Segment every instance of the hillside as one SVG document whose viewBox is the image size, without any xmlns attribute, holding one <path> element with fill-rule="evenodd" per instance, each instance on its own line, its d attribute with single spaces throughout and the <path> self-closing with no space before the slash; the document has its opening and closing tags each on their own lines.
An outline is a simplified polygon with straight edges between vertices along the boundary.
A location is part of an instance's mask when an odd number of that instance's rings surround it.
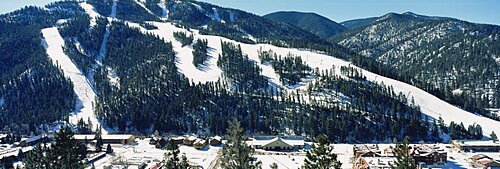
<svg viewBox="0 0 500 169">
<path fill-rule="evenodd" d="M 499 84 L 499 72 L 500 68 L 499 45 L 500 26 L 494 25 L 477 24 L 450 18 L 425 16 L 408 12 L 403 14 L 390 13 L 365 26 L 345 32 L 335 37 L 333 41 L 360 54 L 392 68 L 403 76 L 411 77 L 419 81 L 405 80 L 447 101 L 467 110 L 475 112 L 500 121 L 499 115 L 492 111 L 499 107 L 500 89 Z"/>
<path fill-rule="evenodd" d="M 25 91 L 17 88 L 17 71 L 0 82 L 3 87 L 0 93 L 1 113 L 12 115 L 13 106 L 33 108 L 20 104 L 26 101 L 36 102 L 44 111 L 57 110 L 57 114 L 38 112 L 49 117 L 33 123 L 27 131 L 12 130 L 23 133 L 47 131 L 48 127 L 37 127 L 42 124 L 70 122 L 80 134 L 95 130 L 98 124 L 107 132 L 151 134 L 155 131 L 165 133 L 210 135 L 225 135 L 228 119 L 238 118 L 248 134 L 287 135 L 298 135 L 312 138 L 319 134 L 325 134 L 334 142 L 362 143 L 369 142 L 387 142 L 409 136 L 412 142 L 424 141 L 435 142 L 445 141 L 439 135 L 452 135 L 445 130 L 450 122 L 462 123 L 467 127 L 478 123 L 483 127 L 479 133 L 488 134 L 495 130 L 498 134 L 498 122 L 456 107 L 416 87 L 355 66 L 346 60 L 354 62 L 365 56 L 353 53 L 346 48 L 326 41 L 313 34 L 292 25 L 274 21 L 238 10 L 195 1 L 139 1 L 131 0 L 109 1 L 90 0 L 85 2 L 70 1 L 54 3 L 40 9 L 22 10 L 2 16 L 3 23 L 11 32 L 18 33 L 11 28 L 25 27 L 30 22 L 41 23 L 35 27 L 30 27 L 26 41 L 36 46 L 36 50 L 25 51 L 15 48 L 1 48 L 7 53 L 27 54 L 42 61 L 48 73 L 41 77 L 41 83 L 32 83 L 30 74 L 22 76 L 36 93 L 27 93 L 37 97 L 14 97 Z M 10 60 L 1 64 L 7 70 L 14 67 L 20 72 L 39 69 L 29 69 L 32 64 L 18 63 Z M 0 46 L 15 43 L 16 39 L 6 34 L 2 34 L 8 41 Z M 34 21 L 17 23 L 11 21 L 20 18 L 34 19 Z M 478 138 L 474 134 L 466 132 L 459 138 Z M 377 65 L 370 60 L 363 60 L 366 64 Z M 7 125 L 13 122 L 4 120 L 0 125 Z M 355 34 L 342 32 L 342 37 Z M 33 10 L 41 14 L 33 14 Z"/>
<path fill-rule="evenodd" d="M 328 39 L 337 34 L 347 29 L 340 24 L 336 23 L 336 22 L 315 13 L 290 12 L 280 11 L 282 12 L 276 12 L 264 15 L 263 17 L 266 18 L 277 21 L 284 22 L 289 24 L 294 25 L 314 34 L 324 39 Z"/>
<path fill-rule="evenodd" d="M 352 29 L 365 26 L 370 24 L 378 19 L 378 17 L 369 17 L 371 18 L 355 19 L 341 22 L 340 24 L 346 28 L 348 29 Z"/>
</svg>

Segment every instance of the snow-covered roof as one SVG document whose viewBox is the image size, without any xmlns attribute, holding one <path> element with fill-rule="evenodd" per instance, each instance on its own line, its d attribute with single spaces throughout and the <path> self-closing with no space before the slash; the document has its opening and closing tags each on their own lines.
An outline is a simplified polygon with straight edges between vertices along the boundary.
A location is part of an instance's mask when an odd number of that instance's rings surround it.
<svg viewBox="0 0 500 169">
<path fill-rule="evenodd" d="M 130 134 L 113 134 L 109 135 L 103 135 L 102 138 L 104 140 L 123 140 L 133 138 L 134 136 Z"/>
<path fill-rule="evenodd" d="M 95 139 L 95 135 L 89 135 L 91 134 L 86 135 L 80 134 L 78 135 L 74 135 L 74 138 L 77 140 L 85 140 L 85 139 L 89 140 L 93 140 Z"/>
<path fill-rule="evenodd" d="M 500 146 L 500 142 L 493 143 L 495 142 L 491 141 L 459 141 L 459 144 L 462 146 Z"/>
<path fill-rule="evenodd" d="M 254 145 L 264 146 L 276 141 L 282 141 L 287 144 L 291 146 L 303 146 L 305 143 L 303 139 L 283 139 L 279 137 L 274 137 L 276 138 L 268 139 L 252 139 L 251 144 Z"/>
<path fill-rule="evenodd" d="M 390 164 L 397 160 L 396 159 L 395 157 L 364 157 L 365 161 L 368 163 L 370 168 L 386 167 L 390 167 Z"/>
</svg>

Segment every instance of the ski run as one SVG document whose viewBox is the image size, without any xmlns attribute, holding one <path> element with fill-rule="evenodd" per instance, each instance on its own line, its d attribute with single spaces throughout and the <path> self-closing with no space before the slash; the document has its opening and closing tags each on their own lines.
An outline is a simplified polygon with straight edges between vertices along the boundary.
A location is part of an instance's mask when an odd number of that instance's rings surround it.
<svg viewBox="0 0 500 169">
<path fill-rule="evenodd" d="M 93 104 L 95 101 L 96 94 L 88 80 L 71 60 L 63 51 L 64 41 L 58 31 L 57 27 L 50 27 L 42 30 L 43 39 L 43 43 L 46 49 L 47 53 L 49 57 L 56 66 L 61 68 L 64 73 L 72 82 L 74 86 L 74 91 L 77 97 L 77 104 L 75 108 L 74 114 L 71 115 L 69 119 L 71 124 L 77 124 L 78 120 L 82 119 L 85 121 L 90 120 L 93 124 L 92 128 L 95 129 L 100 124 L 94 113 Z M 103 130 L 103 134 L 107 134 L 107 130 Z"/>
</svg>

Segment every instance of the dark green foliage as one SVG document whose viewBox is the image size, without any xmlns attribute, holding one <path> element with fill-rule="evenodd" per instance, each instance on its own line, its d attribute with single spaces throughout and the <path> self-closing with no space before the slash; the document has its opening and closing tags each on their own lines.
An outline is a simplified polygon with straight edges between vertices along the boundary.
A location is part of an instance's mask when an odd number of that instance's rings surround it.
<svg viewBox="0 0 500 169">
<path fill-rule="evenodd" d="M 275 12 L 270 14 L 264 15 L 263 17 L 273 20 L 283 22 L 299 27 L 320 37 L 324 39 L 328 39 L 337 34 L 347 29 L 343 26 L 327 18 L 322 16 L 315 13 L 290 12 Z"/>
<path fill-rule="evenodd" d="M 307 151 L 304 167 L 306 169 L 340 169 L 342 164 L 341 162 L 337 160 L 337 155 L 333 152 L 333 148 L 325 135 L 319 135 L 316 137 L 316 141 L 318 144 L 318 148 L 314 145 L 312 145 L 311 151 Z"/>
<path fill-rule="evenodd" d="M 411 148 L 409 144 L 408 137 L 405 137 L 402 143 L 401 144 L 397 144 L 394 151 L 395 151 L 395 155 L 397 159 L 394 164 L 395 165 L 390 164 L 391 168 L 394 169 L 412 169 L 417 168 L 417 166 L 411 154 Z"/>
<path fill-rule="evenodd" d="M 75 126 L 77 133 L 82 134 L 88 134 L 92 133 L 92 125 L 93 125 L 91 121 L 90 122 L 90 118 L 86 120 L 88 121 L 86 122 L 82 119 L 84 118 L 80 118 L 77 123 L 76 128 Z"/>
<path fill-rule="evenodd" d="M 208 52 L 208 42 L 209 41 L 205 40 L 198 39 L 193 45 L 193 64 L 197 67 L 203 64 L 208 58 L 209 57 Z"/>
<path fill-rule="evenodd" d="M 271 64 L 276 73 L 280 76 L 280 81 L 287 85 L 295 85 L 301 81 L 301 78 L 305 78 L 308 74 L 310 76 L 311 68 L 306 65 L 302 60 L 300 56 L 295 56 L 290 53 L 282 59 L 281 55 L 277 56 L 272 50 L 267 51 L 263 51 L 260 48 L 258 52 L 259 54 L 259 58 L 262 64 Z"/>
<path fill-rule="evenodd" d="M 103 147 L 102 131 L 102 129 L 100 126 L 96 129 L 95 138 L 96 141 L 95 146 L 97 152 L 98 152 L 102 151 Z M 106 151 L 108 151 L 107 149 Z"/>
<path fill-rule="evenodd" d="M 247 139 L 244 135 L 244 130 L 241 126 L 240 121 L 234 119 L 229 122 L 228 133 L 228 139 L 226 143 L 223 148 L 222 152 L 221 167 L 227 169 L 255 169 L 260 168 L 261 162 L 253 162 L 253 155 L 255 150 L 245 143 L 246 139 Z"/>
<path fill-rule="evenodd" d="M 467 129 L 464 127 L 463 123 L 457 124 L 452 121 L 449 126 L 449 133 L 452 140 L 474 139 L 479 140 L 477 139 L 482 139 L 483 135 L 482 136 L 482 132 L 483 134 L 481 126 L 477 124 L 469 125 Z"/>
<path fill-rule="evenodd" d="M 133 0 L 119 0 L 117 6 L 117 11 L 116 18 L 135 22 L 152 21 L 160 21 L 158 17 L 154 15 L 149 13 L 146 10 Z"/>
<path fill-rule="evenodd" d="M 33 169 L 46 168 L 50 169 L 54 168 L 63 169 L 81 169 L 85 168 L 85 166 L 82 161 L 82 160 L 86 158 L 86 146 L 80 143 L 73 138 L 73 133 L 69 127 L 65 126 L 58 131 L 55 136 L 55 143 L 50 146 L 45 146 L 37 145 L 33 150 L 28 153 L 24 163 L 26 169 Z"/>
<path fill-rule="evenodd" d="M 242 53 L 241 46 L 226 42 L 221 42 L 222 48 L 222 53 L 219 57 L 217 64 L 223 71 L 223 75 L 227 78 L 230 79 L 237 91 L 241 91 L 248 92 L 256 91 L 267 88 L 268 83 L 266 79 L 261 75 L 261 69 L 255 62 L 250 60 L 247 55 Z"/>
<path fill-rule="evenodd" d="M 182 46 L 183 47 L 189 45 L 191 45 L 192 44 L 194 39 L 192 34 L 188 36 L 185 32 L 174 32 L 173 34 L 174 38 L 180 42 L 181 42 Z"/>
<path fill-rule="evenodd" d="M 139 25 L 144 28 L 148 30 L 152 30 L 157 29 L 159 28 L 154 25 L 149 23 L 140 23 Z"/>
<path fill-rule="evenodd" d="M 106 153 L 109 154 L 113 153 L 113 150 L 110 144 L 108 144 L 106 149 Z"/>
<path fill-rule="evenodd" d="M 336 37 L 334 41 L 363 55 L 367 59 L 376 61 L 384 64 L 385 70 L 378 72 L 376 67 L 382 67 L 373 64 L 353 61 L 358 65 L 378 74 L 387 76 L 416 86 L 440 98 L 465 110 L 485 116 L 496 120 L 500 120 L 497 114 L 489 112 L 484 108 L 499 107 L 500 89 L 498 83 L 500 66 L 493 56 L 499 55 L 500 43 L 496 37 L 500 35 L 500 26 L 471 23 L 450 18 L 446 18 L 419 16 L 411 13 L 399 14 L 391 13 L 366 26 L 347 31 Z M 444 34 L 447 36 L 435 37 L 439 34 Z M 373 36 L 377 38 L 367 38 Z"/>
<path fill-rule="evenodd" d="M 110 15 L 111 13 L 112 6 L 113 2 L 113 0 L 87 0 L 87 3 L 91 4 L 97 12 L 101 15 L 106 17 Z"/>
<path fill-rule="evenodd" d="M 490 136 L 490 139 L 495 143 L 497 140 L 498 142 L 498 137 L 497 136 L 494 132 L 493 130 Z"/>
<path fill-rule="evenodd" d="M 66 79 L 60 70 L 49 60 L 44 48 L 40 42 L 42 38 L 40 29 L 52 24 L 62 17 L 69 17 L 71 14 L 63 14 L 57 11 L 50 13 L 42 9 L 35 7 L 27 7 L 20 10 L 0 16 L 0 61 L 0 94 L 0 98 L 4 102 L 0 109 L 0 126 L 11 128 L 12 132 L 21 133 L 28 133 L 35 130 L 36 126 L 62 120 L 74 109 L 75 101 L 73 93 L 73 87 L 70 81 Z"/>
<path fill-rule="evenodd" d="M 184 155 L 183 154 L 180 158 L 179 156 L 180 152 L 177 146 L 175 148 L 167 152 L 164 156 L 164 160 L 162 161 L 163 165 L 163 167 L 170 169 L 188 169 L 190 166 L 186 156 Z"/>
</svg>

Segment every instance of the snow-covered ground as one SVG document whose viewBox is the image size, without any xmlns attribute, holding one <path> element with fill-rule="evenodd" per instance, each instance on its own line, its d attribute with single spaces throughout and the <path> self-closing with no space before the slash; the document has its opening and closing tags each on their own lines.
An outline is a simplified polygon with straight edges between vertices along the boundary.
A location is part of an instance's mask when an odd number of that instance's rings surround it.
<svg viewBox="0 0 500 169">
<path fill-rule="evenodd" d="M 100 124 L 96 117 L 92 106 L 95 101 L 96 94 L 95 93 L 89 82 L 67 55 L 63 51 L 64 41 L 58 31 L 57 27 L 50 27 L 42 30 L 43 38 L 43 43 L 46 49 L 48 55 L 52 60 L 54 64 L 62 69 L 65 75 L 71 80 L 74 85 L 74 90 L 77 97 L 77 104 L 75 108 L 74 114 L 70 115 L 70 123 L 76 124 L 79 119 L 88 120 L 89 118 L 93 125 L 93 130 Z M 103 133 L 107 134 L 107 131 L 103 129 Z"/>
<path fill-rule="evenodd" d="M 91 18 L 90 22 L 90 26 L 92 27 L 96 25 L 97 23 L 96 24 L 96 19 L 99 15 L 100 16 L 95 10 L 94 7 L 86 2 L 82 2 L 81 4 L 80 2 L 80 5 L 85 11 L 89 16 Z"/>
<path fill-rule="evenodd" d="M 0 97 L 0 107 L 3 106 L 4 102 L 5 102 L 3 97 Z"/>
<path fill-rule="evenodd" d="M 133 165 L 135 164 L 139 164 L 143 162 L 147 164 L 154 164 L 162 161 L 167 150 L 156 149 L 154 145 L 149 145 L 149 138 L 143 139 L 145 140 L 136 139 L 137 145 L 112 145 L 114 153 L 112 155 L 108 155 L 104 158 L 94 163 L 96 168 L 100 168 L 114 164 L 118 163 L 120 160 Z M 192 147 L 181 145 L 179 148 L 181 155 L 185 155 L 188 159 L 191 165 L 201 166 L 204 168 L 208 168 L 214 160 L 216 160 L 218 154 L 222 147 L 216 147 L 208 146 L 206 149 L 200 150 L 195 149 Z"/>
<path fill-rule="evenodd" d="M 285 56 L 290 53 L 300 56 L 310 67 L 325 70 L 331 69 L 334 65 L 336 68 L 336 74 L 340 74 L 340 66 L 350 66 L 360 69 L 367 78 L 367 80 L 392 86 L 396 92 L 401 92 L 409 98 L 414 98 L 416 105 L 420 106 L 422 112 L 431 117 L 437 119 L 442 118 L 447 124 L 453 121 L 458 123 L 462 122 L 466 126 L 476 123 L 481 125 L 485 135 L 489 135 L 493 131 L 500 134 L 500 122 L 475 114 L 466 111 L 452 105 L 414 86 L 361 69 L 353 65 L 347 61 L 330 56 L 310 51 L 288 48 L 282 48 L 267 44 L 246 44 L 234 41 L 223 37 L 199 34 L 197 30 L 190 29 L 195 38 L 204 39 L 208 39 L 209 47 L 214 50 L 209 54 L 213 57 L 209 62 L 205 70 L 198 70 L 192 63 L 192 49 L 188 47 L 180 47 L 180 43 L 173 37 L 173 32 L 180 31 L 188 32 L 187 30 L 176 27 L 170 23 L 151 22 L 159 28 L 157 30 L 143 31 L 156 34 L 168 41 L 173 42 L 174 49 L 177 53 L 177 57 L 179 60 L 178 66 L 181 72 L 187 77 L 195 82 L 199 82 L 216 81 L 221 75 L 221 71 L 216 64 L 218 56 L 221 50 L 221 41 L 230 42 L 241 45 L 243 52 L 249 55 L 249 58 L 256 61 L 263 70 L 263 75 L 269 77 L 272 83 L 281 84 L 278 79 L 276 73 L 270 68 L 260 64 L 257 51 L 261 48 L 265 51 L 270 49 L 279 55 Z M 296 89 L 304 89 L 308 86 L 304 84 Z"/>
</svg>

